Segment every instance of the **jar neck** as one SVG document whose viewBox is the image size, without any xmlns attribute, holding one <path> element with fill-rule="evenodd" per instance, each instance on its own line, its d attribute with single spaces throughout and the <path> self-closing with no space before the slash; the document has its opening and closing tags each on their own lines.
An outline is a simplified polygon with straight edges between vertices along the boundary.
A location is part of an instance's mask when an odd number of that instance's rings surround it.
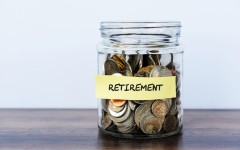
<svg viewBox="0 0 240 150">
<path fill-rule="evenodd" d="M 178 46 L 179 44 L 180 30 L 181 26 L 180 22 L 102 22 L 101 25 L 101 35 L 103 39 L 102 44 L 109 47 L 135 47 L 133 48 L 142 47 L 169 47 Z"/>
</svg>

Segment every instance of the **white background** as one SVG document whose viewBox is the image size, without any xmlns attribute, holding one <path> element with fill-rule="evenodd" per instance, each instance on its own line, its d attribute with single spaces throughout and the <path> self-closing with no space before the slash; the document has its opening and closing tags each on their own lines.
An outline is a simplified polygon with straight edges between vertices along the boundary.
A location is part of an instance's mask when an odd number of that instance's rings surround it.
<svg viewBox="0 0 240 150">
<path fill-rule="evenodd" d="M 240 108 L 240 59 L 240 0 L 200 0 L 196 1 L 190 0 L 163 0 L 118 0 L 64 0 L 0 0 L 0 108 L 94 108 L 98 105 L 95 96 L 95 88 L 94 77 L 97 71 L 97 58 L 96 45 L 99 41 L 100 37 L 99 25 L 100 21 L 161 21 L 172 20 L 181 21 L 183 26 L 182 31 L 182 41 L 185 46 L 184 67 L 184 108 Z"/>
</svg>

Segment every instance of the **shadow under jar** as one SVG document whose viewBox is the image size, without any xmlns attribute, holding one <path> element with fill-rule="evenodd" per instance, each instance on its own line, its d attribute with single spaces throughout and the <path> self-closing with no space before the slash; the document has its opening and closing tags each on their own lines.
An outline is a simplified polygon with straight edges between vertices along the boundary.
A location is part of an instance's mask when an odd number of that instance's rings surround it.
<svg viewBox="0 0 240 150">
<path fill-rule="evenodd" d="M 99 98 L 98 113 L 98 123 L 99 129 L 102 133 L 117 137 L 138 139 L 159 138 L 170 136 L 181 132 L 182 128 L 182 120 L 183 110 L 181 106 L 182 96 L 182 84 L 183 62 L 183 50 L 179 42 L 181 22 L 102 22 L 100 27 L 102 40 L 98 47 L 98 76 L 102 77 L 97 80 L 96 86 L 97 98 Z M 110 85 L 108 86 L 98 86 L 101 83 Z M 109 84 L 109 82 L 116 82 L 116 84 Z M 148 85 L 143 83 L 149 82 Z M 164 82 L 159 84 L 157 82 Z"/>
</svg>

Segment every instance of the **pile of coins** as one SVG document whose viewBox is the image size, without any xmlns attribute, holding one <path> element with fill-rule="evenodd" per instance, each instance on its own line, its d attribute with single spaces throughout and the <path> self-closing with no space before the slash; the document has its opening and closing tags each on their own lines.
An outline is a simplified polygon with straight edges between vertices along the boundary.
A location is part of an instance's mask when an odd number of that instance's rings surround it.
<svg viewBox="0 0 240 150">
<path fill-rule="evenodd" d="M 103 129 L 112 131 L 116 131 L 122 133 L 139 133 L 150 134 L 167 133 L 175 131 L 180 125 L 178 114 L 180 113 L 180 104 L 179 77 L 179 73 L 175 69 L 173 61 L 173 56 L 171 53 L 171 59 L 170 63 L 165 66 L 161 65 L 160 60 L 161 56 L 160 54 L 128 55 L 120 54 L 122 55 L 108 55 L 106 60 L 104 64 L 104 74 L 107 75 L 125 76 L 146 77 L 157 77 L 176 76 L 176 91 L 177 95 L 176 98 L 168 99 L 146 100 L 131 100 L 101 99 L 102 110 L 102 114 L 101 123 Z"/>
</svg>

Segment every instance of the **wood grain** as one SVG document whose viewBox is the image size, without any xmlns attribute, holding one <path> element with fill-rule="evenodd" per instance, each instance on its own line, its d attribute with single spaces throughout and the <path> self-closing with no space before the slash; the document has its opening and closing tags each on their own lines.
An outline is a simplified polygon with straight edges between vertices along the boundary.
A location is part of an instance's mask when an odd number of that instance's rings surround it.
<svg viewBox="0 0 240 150">
<path fill-rule="evenodd" d="M 184 121 L 183 133 L 178 135 L 162 139 L 148 140 L 134 140 L 115 138 L 100 134 L 97 127 L 97 110 L 65 109 L 2 109 L 0 112 L 0 150 L 26 149 L 43 150 L 89 150 L 93 150 L 97 149 L 104 150 L 133 149 L 148 150 L 152 149 L 183 150 L 208 150 L 212 149 L 223 150 L 240 150 L 240 110 L 184 110 Z"/>
</svg>

